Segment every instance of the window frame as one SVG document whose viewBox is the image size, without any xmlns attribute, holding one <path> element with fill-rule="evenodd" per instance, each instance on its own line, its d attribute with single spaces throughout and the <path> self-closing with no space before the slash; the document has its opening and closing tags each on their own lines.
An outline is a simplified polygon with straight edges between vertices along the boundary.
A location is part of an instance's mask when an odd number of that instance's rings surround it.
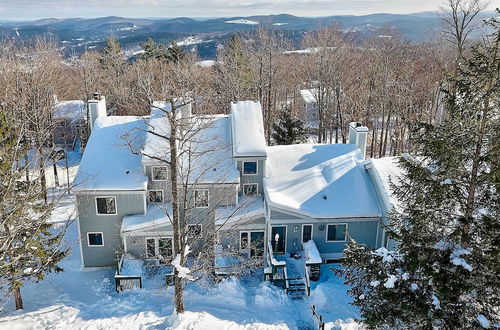
<svg viewBox="0 0 500 330">
<path fill-rule="evenodd" d="M 98 247 L 103 247 L 104 245 L 104 237 L 103 232 L 88 232 L 86 233 L 87 237 L 87 246 L 91 248 Z M 91 234 L 99 234 L 101 235 L 101 239 L 102 243 L 101 245 L 96 245 L 92 244 L 91 246 L 89 236 Z"/>
<path fill-rule="evenodd" d="M 242 175 L 249 176 L 257 176 L 259 172 L 259 170 L 258 161 L 256 160 L 254 161 L 242 161 Z M 255 163 L 256 165 L 256 172 L 254 173 L 245 173 L 245 163 Z"/>
<path fill-rule="evenodd" d="M 168 181 L 169 174 L 168 173 L 168 166 L 164 165 L 155 165 L 151 166 L 151 181 L 158 182 L 164 182 Z M 165 168 L 166 174 L 166 179 L 155 179 L 154 170 L 158 168 Z"/>
<path fill-rule="evenodd" d="M 304 237 L 304 227 L 307 226 L 311 226 L 311 236 L 310 240 L 313 240 L 313 235 L 314 225 L 312 224 L 302 224 L 301 240 L 303 244 L 304 242 L 305 244 Z"/>
<path fill-rule="evenodd" d="M 162 189 L 150 189 L 152 190 L 148 190 L 148 203 L 164 203 L 164 190 Z M 151 200 L 150 192 L 161 192 L 161 200 L 160 202 L 154 201 Z"/>
<path fill-rule="evenodd" d="M 263 233 L 263 237 L 264 241 L 263 240 L 264 247 L 262 251 L 262 256 L 258 256 L 256 255 L 252 257 L 257 258 L 263 258 L 266 252 L 265 234 L 265 230 L 240 230 L 239 233 L 239 251 L 242 252 L 248 252 L 248 254 L 249 258 L 251 253 L 252 247 L 252 241 L 251 237 L 252 233 Z M 244 249 L 242 246 L 242 242 L 241 238 L 242 234 L 246 234 L 247 236 L 247 245 Z"/>
<path fill-rule="evenodd" d="M 258 195 L 259 188 L 259 184 L 257 183 L 243 183 L 243 195 L 246 196 L 254 196 Z M 246 194 L 245 191 L 245 186 L 256 186 L 255 194 Z"/>
<path fill-rule="evenodd" d="M 170 240 L 172 245 L 171 249 L 172 253 L 172 259 L 174 256 L 174 242 L 173 237 L 145 237 L 145 247 L 144 245 L 145 251 L 145 258 L 148 260 L 159 260 L 158 256 L 160 256 L 160 249 L 159 240 L 162 239 L 166 239 Z M 148 253 L 148 240 L 153 240 L 154 242 L 154 256 L 149 256 Z"/>
<path fill-rule="evenodd" d="M 193 195 L 194 203 L 194 207 L 197 208 L 208 208 L 210 205 L 210 194 L 209 189 L 205 188 L 201 188 L 199 189 L 195 189 Z M 198 206 L 196 198 L 197 194 L 198 191 L 202 191 L 207 193 L 207 201 L 206 206 Z"/>
<path fill-rule="evenodd" d="M 348 225 L 347 223 L 337 223 L 333 224 L 327 224 L 326 226 L 326 230 L 325 241 L 328 242 L 345 242 L 347 241 Z M 328 234 L 330 225 L 331 226 L 339 226 L 341 225 L 345 225 L 344 239 L 342 240 L 328 240 Z"/>
<path fill-rule="evenodd" d="M 203 228 L 202 224 L 187 224 L 188 228 L 188 229 L 186 233 L 187 238 L 202 238 Z M 190 236 L 189 234 L 190 232 L 189 227 L 199 226 L 200 230 L 198 236 Z"/>
<path fill-rule="evenodd" d="M 117 215 L 118 213 L 118 209 L 117 200 L 116 196 L 95 196 L 95 201 L 96 215 L 99 216 L 110 216 Z M 114 198 L 115 202 L 115 213 L 99 213 L 98 205 L 97 200 L 99 198 Z"/>
</svg>

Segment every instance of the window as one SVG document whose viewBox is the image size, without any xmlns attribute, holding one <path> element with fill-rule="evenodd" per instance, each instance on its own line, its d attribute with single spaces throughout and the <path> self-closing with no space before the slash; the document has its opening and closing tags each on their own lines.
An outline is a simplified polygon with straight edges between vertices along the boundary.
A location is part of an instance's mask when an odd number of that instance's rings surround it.
<svg viewBox="0 0 500 330">
<path fill-rule="evenodd" d="M 168 178 L 168 174 L 167 167 L 165 166 L 153 166 L 152 169 L 152 180 L 155 181 L 166 181 Z"/>
<path fill-rule="evenodd" d="M 155 239 L 151 238 L 147 238 L 149 239 L 146 239 L 146 254 L 147 258 L 153 258 L 156 256 L 155 245 Z"/>
<path fill-rule="evenodd" d="M 312 235 L 313 225 L 307 224 L 308 225 L 303 225 L 302 230 L 302 243 L 307 242 L 312 239 Z"/>
<path fill-rule="evenodd" d="M 341 224 L 335 225 L 329 224 L 327 227 L 327 241 L 346 241 L 347 224 Z"/>
<path fill-rule="evenodd" d="M 163 194 L 163 190 L 151 190 L 149 191 L 148 192 L 149 198 L 149 202 L 152 203 L 163 203 L 164 199 Z"/>
<path fill-rule="evenodd" d="M 248 247 L 248 232 L 241 232 L 240 235 L 240 249 L 247 249 Z"/>
<path fill-rule="evenodd" d="M 257 173 L 257 162 L 255 161 L 251 161 L 253 162 L 243 162 L 243 174 L 246 175 L 256 175 Z"/>
<path fill-rule="evenodd" d="M 170 238 L 159 238 L 158 241 L 158 254 L 163 258 L 167 260 L 171 260 L 172 258 L 173 252 L 172 239 Z"/>
<path fill-rule="evenodd" d="M 246 195 L 257 195 L 258 191 L 258 184 L 256 183 L 253 183 L 249 184 L 243 184 L 243 194 Z"/>
<path fill-rule="evenodd" d="M 98 197 L 96 198 L 97 210 L 97 214 L 111 215 L 116 214 L 116 202 L 115 197 Z"/>
<path fill-rule="evenodd" d="M 146 238 L 146 258 L 158 258 L 166 260 L 171 260 L 173 255 L 173 243 L 172 238 Z"/>
<path fill-rule="evenodd" d="M 202 228 L 202 225 L 200 224 L 189 224 L 188 227 L 187 236 L 191 238 L 201 237 Z"/>
<path fill-rule="evenodd" d="M 264 253 L 264 231 L 250 231 L 248 232 L 240 232 L 240 250 L 247 250 L 250 257 L 262 257 Z"/>
<path fill-rule="evenodd" d="M 201 190 L 195 190 L 194 194 L 195 200 L 195 207 L 208 207 L 209 205 L 209 191 L 205 189 Z"/>
<path fill-rule="evenodd" d="M 88 246 L 104 246 L 103 239 L 103 233 L 101 232 L 89 232 L 88 234 L 87 232 L 88 242 Z"/>
</svg>

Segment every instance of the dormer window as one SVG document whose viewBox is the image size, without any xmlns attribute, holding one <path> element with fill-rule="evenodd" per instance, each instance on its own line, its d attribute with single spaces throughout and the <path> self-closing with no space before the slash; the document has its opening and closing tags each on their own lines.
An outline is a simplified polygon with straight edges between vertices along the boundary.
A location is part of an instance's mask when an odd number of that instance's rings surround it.
<svg viewBox="0 0 500 330">
<path fill-rule="evenodd" d="M 246 175 L 256 175 L 257 173 L 258 168 L 257 163 L 256 161 L 246 161 L 244 162 L 243 163 L 243 174 Z"/>
<path fill-rule="evenodd" d="M 155 181 L 165 181 L 168 179 L 168 175 L 167 166 L 153 166 L 152 169 L 152 180 Z"/>
</svg>

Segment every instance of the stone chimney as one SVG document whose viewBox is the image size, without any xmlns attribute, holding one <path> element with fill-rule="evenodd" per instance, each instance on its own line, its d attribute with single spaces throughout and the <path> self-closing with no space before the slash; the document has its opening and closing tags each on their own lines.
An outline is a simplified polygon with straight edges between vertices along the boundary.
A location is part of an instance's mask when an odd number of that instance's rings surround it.
<svg viewBox="0 0 500 330">
<path fill-rule="evenodd" d="M 368 132 L 368 128 L 366 126 L 362 126 L 362 124 L 358 122 L 351 122 L 349 125 L 349 143 L 357 145 L 357 146 L 360 150 L 363 158 L 366 158 L 366 152 Z"/>
<path fill-rule="evenodd" d="M 106 106 L 105 97 L 100 95 L 99 93 L 94 93 L 92 99 L 88 100 L 88 121 L 90 131 L 92 131 L 95 121 L 97 118 L 106 117 L 107 115 L 107 110 Z"/>
<path fill-rule="evenodd" d="M 185 105 L 184 105 L 180 108 L 181 124 L 185 126 L 189 125 L 192 115 L 192 102 L 190 102 Z"/>
</svg>

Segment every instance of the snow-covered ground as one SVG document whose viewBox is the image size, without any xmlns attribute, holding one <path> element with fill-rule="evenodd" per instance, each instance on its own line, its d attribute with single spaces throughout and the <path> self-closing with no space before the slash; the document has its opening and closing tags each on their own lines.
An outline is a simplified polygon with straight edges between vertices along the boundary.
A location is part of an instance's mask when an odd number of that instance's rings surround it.
<svg viewBox="0 0 500 330">
<path fill-rule="evenodd" d="M 187 286 L 185 294 L 186 312 L 181 315 L 175 315 L 173 305 L 173 287 L 164 288 L 164 278 L 152 275 L 143 281 L 144 288 L 120 293 L 115 292 L 113 277 L 114 269 L 103 269 L 81 270 L 81 264 L 77 225 L 74 221 L 69 227 L 65 237 L 72 250 L 69 256 L 61 262 L 64 272 L 50 275 L 41 283 L 28 283 L 21 287 L 25 310 L 15 312 L 12 298 L 6 301 L 0 314 L 0 329 L 181 329 L 312 329 L 316 327 L 310 308 L 314 304 L 327 323 L 326 329 L 359 329 L 358 325 L 351 319 L 359 317 L 358 310 L 349 304 L 350 300 L 346 293 L 347 287 L 343 285 L 342 280 L 334 276 L 329 265 L 323 265 L 320 281 L 312 284 L 311 296 L 302 300 L 293 300 L 281 289 L 263 281 L 261 273 L 241 279 L 230 278 L 214 285 L 191 283 Z M 66 196 L 60 202 L 52 218 L 53 224 L 61 226 L 69 219 L 74 218 L 74 195 Z M 79 156 L 77 154 L 70 154 L 70 173 L 73 178 Z"/>
</svg>

